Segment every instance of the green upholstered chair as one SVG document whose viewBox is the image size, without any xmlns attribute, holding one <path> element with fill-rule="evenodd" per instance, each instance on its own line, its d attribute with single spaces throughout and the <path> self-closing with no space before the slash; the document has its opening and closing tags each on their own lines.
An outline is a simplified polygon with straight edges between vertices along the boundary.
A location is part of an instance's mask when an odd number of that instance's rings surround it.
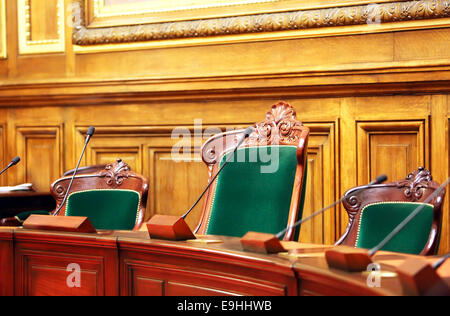
<svg viewBox="0 0 450 316">
<path fill-rule="evenodd" d="M 25 211 L 20 213 L 15 216 L 7 218 L 0 219 L 0 226 L 22 226 L 23 222 L 31 215 L 50 215 L 52 208 L 47 211 L 43 210 L 35 210 Z M 88 166 L 79 168 L 76 175 L 88 174 L 98 172 L 104 169 L 107 165 L 96 165 L 92 166 Z M 75 170 L 71 170 L 64 173 L 63 176 L 64 177 L 72 176 L 74 171 Z M 43 198 L 37 197 L 36 200 L 42 199 Z M 29 196 L 28 199 L 32 199 Z"/>
<path fill-rule="evenodd" d="M 202 213 L 196 234 L 219 235 L 241 237 L 249 231 L 255 231 L 275 234 L 293 223 L 302 216 L 307 171 L 306 152 L 309 129 L 303 126 L 296 118 L 295 110 L 288 103 L 280 102 L 272 107 L 265 121 L 255 125 L 255 130 L 234 155 L 233 159 L 224 169 L 208 192 L 204 201 Z M 210 171 L 210 179 L 217 171 L 231 154 L 241 136 L 241 130 L 216 135 L 208 140 L 202 148 L 202 157 Z M 298 237 L 298 231 L 291 229 L 286 234 L 283 240 L 293 240 Z"/>
<path fill-rule="evenodd" d="M 349 215 L 349 227 L 337 244 L 369 249 L 374 247 L 382 241 L 391 231 L 423 202 L 440 185 L 433 181 L 429 171 L 421 167 L 402 181 L 368 187 L 359 187 L 349 190 L 345 195 L 344 205 Z M 438 252 L 441 229 L 442 213 L 442 206 L 445 195 L 445 190 L 429 204 L 392 240 L 381 250 L 420 255 L 434 255 Z"/>
<path fill-rule="evenodd" d="M 139 210 L 141 197 L 139 192 L 128 190 L 114 189 L 110 190 L 106 189 L 95 190 L 89 190 L 70 193 L 67 202 L 65 216 L 88 216 L 94 227 L 98 229 L 127 230 L 133 230 L 138 222 L 139 216 Z"/>
<path fill-rule="evenodd" d="M 59 213 L 60 216 L 87 216 L 90 220 L 95 228 L 99 229 L 114 230 L 139 230 L 143 222 L 145 212 L 148 193 L 148 180 L 141 175 L 135 173 L 130 170 L 129 166 L 119 158 L 115 163 L 106 165 L 104 169 L 92 174 L 84 174 L 76 176 L 66 203 Z M 57 202 L 56 208 L 58 208 L 63 199 L 70 181 L 71 175 L 58 180 L 52 184 L 52 194 Z"/>
</svg>

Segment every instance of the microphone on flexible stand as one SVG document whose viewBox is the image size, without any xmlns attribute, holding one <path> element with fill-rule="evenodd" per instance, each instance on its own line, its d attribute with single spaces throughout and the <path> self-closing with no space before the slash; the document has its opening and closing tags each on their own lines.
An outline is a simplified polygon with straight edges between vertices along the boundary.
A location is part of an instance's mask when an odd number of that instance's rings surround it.
<svg viewBox="0 0 450 316">
<path fill-rule="evenodd" d="M 180 240 L 196 239 L 196 238 L 185 221 L 185 219 L 198 204 L 228 163 L 233 159 L 235 153 L 245 140 L 251 135 L 254 130 L 253 127 L 249 127 L 243 131 L 243 136 L 237 145 L 213 178 L 212 179 L 200 196 L 190 209 L 182 216 L 157 215 L 153 216 L 147 224 L 148 231 L 151 238 L 182 241 Z"/>
<path fill-rule="evenodd" d="M 53 216 L 57 216 L 62 208 L 65 204 L 67 200 L 70 190 L 81 162 L 88 144 L 91 138 L 94 134 L 95 133 L 95 129 L 92 125 L 88 130 L 87 132 L 87 136 L 85 142 L 84 147 L 81 154 L 77 165 L 74 171 L 70 182 L 63 200 L 61 204 L 58 208 L 54 213 Z"/>
<path fill-rule="evenodd" d="M 275 235 L 263 233 L 253 232 L 249 232 L 241 239 L 241 243 L 244 249 L 248 251 L 263 253 L 275 253 L 282 252 L 286 251 L 280 242 L 281 238 L 290 230 L 295 228 L 302 224 L 323 213 L 327 210 L 336 206 L 345 200 L 345 195 L 342 198 L 328 206 L 320 210 L 305 218 L 298 221 L 292 225 L 284 229 Z M 374 180 L 368 184 L 368 188 L 377 184 L 381 184 L 387 180 L 387 176 L 383 174 L 379 176 Z"/>
<path fill-rule="evenodd" d="M 72 232 L 93 233 L 97 232 L 88 218 L 89 217 L 62 216 L 57 216 L 65 204 L 69 195 L 70 191 L 72 185 L 88 144 L 96 129 L 92 126 L 88 130 L 84 146 L 77 165 L 73 174 L 62 203 L 53 214 L 53 216 L 43 215 L 31 215 L 23 224 L 24 229 L 33 229 L 50 230 Z"/>
<path fill-rule="evenodd" d="M 7 167 L 0 172 L 0 176 L 1 175 L 5 172 L 10 168 L 13 166 L 17 165 L 20 161 L 20 157 L 18 156 L 16 157 L 9 163 Z"/>
<path fill-rule="evenodd" d="M 344 195 L 341 199 L 328 206 L 317 212 L 299 221 L 283 230 L 276 235 L 277 238 L 280 239 L 283 237 L 286 232 L 290 230 L 299 226 L 300 225 L 321 214 L 327 210 L 336 206 L 344 201 L 345 197 Z M 387 180 L 387 176 L 385 175 L 380 175 L 380 176 L 375 179 L 375 180 L 368 184 L 368 188 L 374 185 L 383 183 Z"/>
<path fill-rule="evenodd" d="M 326 259 L 329 266 L 339 269 L 346 270 L 352 272 L 359 272 L 367 270 L 368 265 L 372 263 L 372 257 L 386 245 L 412 221 L 425 207 L 428 204 L 442 192 L 450 182 L 450 177 L 443 184 L 425 199 L 425 201 L 412 212 L 383 240 L 380 243 L 370 250 L 345 246 L 338 246 L 333 249 L 326 252 Z"/>
</svg>

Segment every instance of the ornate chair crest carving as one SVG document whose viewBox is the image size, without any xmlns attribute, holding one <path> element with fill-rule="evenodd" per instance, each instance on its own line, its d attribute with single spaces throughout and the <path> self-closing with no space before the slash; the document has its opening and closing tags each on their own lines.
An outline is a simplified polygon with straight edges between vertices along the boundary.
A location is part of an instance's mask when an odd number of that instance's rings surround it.
<svg viewBox="0 0 450 316">
<path fill-rule="evenodd" d="M 120 159 L 119 159 L 113 164 L 107 164 L 105 168 L 100 174 L 107 179 L 106 183 L 111 186 L 117 186 L 117 187 L 122 185 L 125 179 L 128 179 L 130 175 L 130 167 L 124 162 Z"/>
<path fill-rule="evenodd" d="M 295 109 L 287 103 L 281 102 L 273 106 L 270 112 L 267 113 L 266 120 L 255 125 L 256 132 L 251 135 L 247 144 L 250 145 L 263 145 L 272 144 L 289 145 L 296 144 L 299 142 L 302 132 L 302 123 L 297 120 Z"/>
</svg>

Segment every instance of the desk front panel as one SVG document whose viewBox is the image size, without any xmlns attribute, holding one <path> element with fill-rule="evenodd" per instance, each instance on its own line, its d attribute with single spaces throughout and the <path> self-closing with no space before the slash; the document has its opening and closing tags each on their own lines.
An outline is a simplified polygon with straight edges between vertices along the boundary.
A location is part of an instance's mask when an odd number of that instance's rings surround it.
<svg viewBox="0 0 450 316">
<path fill-rule="evenodd" d="M 121 295 L 204 296 L 240 296 L 244 295 L 257 296 L 276 296 L 297 295 L 297 288 L 295 275 L 290 267 L 289 261 L 281 259 L 276 256 L 261 256 L 235 251 L 240 248 L 238 239 L 232 240 L 224 239 L 226 243 L 216 246 L 205 246 L 199 247 L 191 246 L 184 242 L 142 241 L 127 239 L 119 240 L 121 279 Z"/>
<path fill-rule="evenodd" d="M 118 295 L 118 267 L 117 260 L 118 256 L 115 238 L 98 237 L 97 235 L 65 234 L 38 232 L 16 231 L 14 236 L 15 242 L 15 295 L 20 296 L 67 296 L 88 296 Z"/>
</svg>

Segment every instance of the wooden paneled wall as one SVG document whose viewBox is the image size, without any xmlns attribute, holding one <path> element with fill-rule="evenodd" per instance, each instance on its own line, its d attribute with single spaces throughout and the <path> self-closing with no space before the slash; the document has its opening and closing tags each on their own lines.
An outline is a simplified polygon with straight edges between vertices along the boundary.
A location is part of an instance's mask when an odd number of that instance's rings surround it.
<svg viewBox="0 0 450 316">
<path fill-rule="evenodd" d="M 13 185 L 30 181 L 42 192 L 66 170 L 73 168 L 82 148 L 87 127 L 95 125 L 97 130 L 84 159 L 83 165 L 103 163 L 122 158 L 136 171 L 148 177 L 150 182 L 147 219 L 154 214 L 182 214 L 196 198 L 206 183 L 207 169 L 195 154 L 190 161 L 178 162 L 171 159 L 172 146 L 180 141 L 171 137 L 174 128 L 183 127 L 194 132 L 194 122 L 201 119 L 203 131 L 211 127 L 228 128 L 248 125 L 263 119 L 270 106 L 281 99 L 295 106 L 298 117 L 310 128 L 308 193 L 305 215 L 331 203 L 353 186 L 365 184 L 381 173 L 386 173 L 392 181 L 399 180 L 422 165 L 430 169 L 436 181 L 442 182 L 449 176 L 450 70 L 450 26 L 448 1 L 410 1 L 411 6 L 422 5 L 425 15 L 408 20 L 390 21 L 384 14 L 380 25 L 351 22 L 351 17 L 333 27 L 306 27 L 302 29 L 283 29 L 283 22 L 264 32 L 246 32 L 249 22 L 229 35 L 196 36 L 167 39 L 152 39 L 145 41 L 123 42 L 136 27 L 109 28 L 117 37 L 109 38 L 94 23 L 113 24 L 119 20 L 92 19 L 92 25 L 82 34 L 83 27 L 68 22 L 80 17 L 69 0 L 0 0 L 0 61 L 0 162 L 3 166 L 18 153 L 23 161 L 0 179 L 0 185 Z M 301 240 L 305 242 L 332 243 L 344 232 L 348 217 L 341 207 L 302 226 Z M 441 244 L 441 253 L 450 251 L 449 200 L 447 195 Z M 340 6 L 338 1 L 329 0 L 327 8 L 342 7 L 343 12 L 364 7 L 368 1 L 351 0 Z M 317 1 L 311 1 L 311 7 L 299 5 L 306 13 L 322 10 Z M 196 225 L 200 212 L 199 207 L 188 219 L 192 228 Z M 406 1 L 377 1 L 382 4 L 398 6 Z M 201 142 L 192 140 L 192 151 L 198 153 Z M 119 43 L 100 43 L 105 39 Z M 1 16 L 4 5 L 6 14 Z"/>
</svg>

